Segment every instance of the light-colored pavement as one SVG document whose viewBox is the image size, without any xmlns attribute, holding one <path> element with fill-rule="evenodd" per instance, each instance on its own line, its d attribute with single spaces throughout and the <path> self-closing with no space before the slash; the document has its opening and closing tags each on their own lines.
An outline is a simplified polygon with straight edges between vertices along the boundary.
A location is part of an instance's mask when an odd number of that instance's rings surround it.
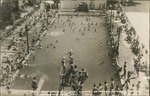
<svg viewBox="0 0 150 96">
<path fill-rule="evenodd" d="M 149 10 L 149 2 L 144 2 L 144 1 L 142 2 L 137 2 L 139 3 L 135 6 L 133 6 L 127 7 L 129 6 L 124 7 L 124 9 L 125 13 L 128 18 L 129 22 L 129 25 L 133 26 L 135 29 L 136 33 L 136 37 L 140 36 L 139 37 L 139 40 L 140 44 L 144 44 L 145 48 L 140 51 L 143 53 L 143 58 L 141 59 L 141 63 L 147 61 L 147 66 L 149 66 L 149 61 L 148 57 L 149 51 L 148 54 L 145 54 L 145 49 L 149 50 Z M 134 60 L 136 57 L 131 51 L 131 47 L 130 49 L 131 44 L 128 44 L 125 40 L 125 39 L 127 36 L 124 30 L 121 35 L 121 38 L 119 52 L 119 65 L 123 67 L 125 61 L 126 63 L 127 61 L 127 71 L 130 71 L 135 73 L 135 74 L 131 76 L 136 78 L 135 79 L 131 79 L 129 87 L 130 90 L 132 88 L 132 84 L 137 85 L 138 81 L 141 81 L 140 88 L 140 95 L 148 95 L 149 81 L 148 82 L 149 78 L 144 72 L 139 72 L 139 77 L 137 77 L 137 75 L 135 71 L 134 64 L 133 58 Z M 121 79 L 121 80 L 122 85 L 125 81 L 125 79 Z M 136 87 L 134 87 L 134 91 L 138 90 L 136 88 Z M 123 73 L 124 72 L 120 73 L 123 74 Z M 141 45 L 140 46 L 141 48 Z M 149 69 L 148 70 L 149 72 Z"/>
<path fill-rule="evenodd" d="M 128 7 L 128 6 L 123 7 L 126 14 L 126 15 L 130 21 L 133 27 L 135 28 L 136 32 L 144 45 L 145 45 L 146 49 L 149 49 L 149 18 L 150 6 L 149 8 L 150 4 L 150 1 L 134 1 L 138 3 L 136 6 L 132 6 Z"/>
</svg>

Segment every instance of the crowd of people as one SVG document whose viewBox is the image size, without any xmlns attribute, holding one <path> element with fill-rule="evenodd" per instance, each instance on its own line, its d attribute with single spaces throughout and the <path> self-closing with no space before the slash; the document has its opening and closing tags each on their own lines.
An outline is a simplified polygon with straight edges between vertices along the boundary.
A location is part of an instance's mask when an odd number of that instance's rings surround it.
<svg viewBox="0 0 150 96">
<path fill-rule="evenodd" d="M 11 41 L 9 43 L 7 50 L 11 50 L 14 51 L 15 56 L 10 56 L 6 51 L 2 57 L 2 63 L 5 65 L 1 67 L 2 78 L 1 79 L 0 86 L 7 86 L 6 89 L 10 89 L 10 85 L 12 80 L 14 79 L 13 76 L 17 71 L 18 70 L 24 66 L 25 66 L 28 61 L 29 60 L 25 57 L 29 54 L 26 49 L 27 43 L 27 41 L 23 39 L 26 38 L 27 34 L 27 30 L 28 32 L 32 27 L 36 25 L 38 20 L 41 18 L 42 19 L 44 19 L 44 15 L 47 15 L 45 14 L 40 14 L 41 10 L 38 10 L 36 7 L 33 11 L 24 16 L 24 18 L 23 19 L 26 24 L 18 31 L 14 30 Z M 36 35 L 32 37 L 31 45 L 29 49 L 30 51 L 34 51 L 34 50 L 36 46 L 36 42 L 39 41 L 44 30 L 46 30 L 46 26 L 44 24 L 41 26 L 41 30 L 38 32 L 36 32 Z M 34 78 L 26 74 L 18 74 L 17 77 L 22 78 L 33 78 L 33 85 L 32 83 L 33 90 L 37 89 L 35 84 L 34 81 L 36 81 L 35 76 Z M 43 9 L 42 11 L 44 11 Z M 39 14 L 36 14 L 37 13 Z M 16 38 L 17 37 L 19 38 Z M 30 44 L 30 41 L 29 42 Z"/>
<path fill-rule="evenodd" d="M 60 76 L 61 74 L 61 80 L 60 84 L 63 88 L 66 87 L 71 87 L 71 89 L 76 93 L 74 94 L 82 95 L 82 91 L 83 85 L 86 80 L 88 77 L 88 73 L 85 68 L 80 70 L 78 69 L 77 64 L 76 66 L 73 56 L 73 52 L 71 48 L 70 51 L 69 50 L 68 55 L 69 61 L 67 61 L 66 57 L 63 57 L 62 62 L 62 66 L 61 64 L 62 68 Z"/>
<path fill-rule="evenodd" d="M 110 83 L 110 84 L 106 81 L 104 81 L 104 84 L 100 83 L 99 82 L 98 87 L 95 83 L 93 86 L 93 91 L 92 92 L 93 96 L 105 96 L 103 95 L 108 96 L 121 96 L 125 93 L 123 92 L 127 92 L 124 94 L 128 94 L 132 95 L 136 94 L 139 95 L 140 82 L 141 83 L 139 80 L 138 82 L 135 86 L 133 83 L 131 88 L 129 88 L 129 81 L 125 81 L 125 83 L 121 86 L 117 85 L 114 80 L 115 79 L 111 78 Z"/>
<path fill-rule="evenodd" d="M 143 71 L 147 70 L 146 63 L 148 61 L 145 61 L 145 58 L 143 62 L 144 55 L 147 55 L 147 49 L 145 49 L 145 47 L 140 41 L 139 37 L 136 33 L 136 32 L 135 28 L 131 25 L 131 23 L 127 17 L 124 13 L 123 9 L 122 11 L 120 11 L 121 16 L 120 14 L 121 19 L 120 17 L 122 24 L 122 31 L 126 33 L 127 37 L 125 39 L 130 46 L 131 51 L 135 56 L 134 60 L 133 58 L 134 64 L 135 72 L 137 75 L 138 76 L 139 76 L 139 72 L 142 71 Z M 145 67 L 143 70 L 143 66 Z"/>
<path fill-rule="evenodd" d="M 144 44 L 140 45 L 139 38 L 136 34 L 134 27 L 130 26 L 131 25 L 128 19 L 125 15 L 123 10 L 121 4 L 117 4 L 113 6 L 113 9 L 111 4 L 109 7 L 109 9 L 112 10 L 112 9 L 117 11 L 116 12 L 117 15 L 111 13 L 111 16 L 110 14 L 106 14 L 106 18 L 105 18 L 107 26 L 108 24 L 108 29 L 110 37 L 110 42 L 108 41 L 109 42 L 108 45 L 110 44 L 112 49 L 112 54 L 110 55 L 114 55 L 115 58 L 119 53 L 118 52 L 119 43 L 117 42 L 115 42 L 114 37 L 115 36 L 113 31 L 114 27 L 112 20 L 120 20 L 122 24 L 121 26 L 117 26 L 117 32 L 118 40 L 120 39 L 119 34 L 120 36 L 120 33 L 124 32 L 128 35 L 127 36 L 125 40 L 129 43 L 127 44 L 131 44 L 131 50 L 135 56 L 137 56 L 138 57 L 134 59 L 134 66 L 135 72 L 127 70 L 127 65 L 129 65 L 128 62 L 124 62 L 124 66 L 121 66 L 123 67 L 117 65 L 116 67 L 118 67 L 117 70 L 118 75 L 122 72 L 124 73 L 120 75 L 120 78 L 125 80 L 124 84 L 121 85 L 123 86 L 117 86 L 116 84 L 116 90 L 113 94 L 116 96 L 120 96 L 118 95 L 125 91 L 127 95 L 128 94 L 133 95 L 134 93 L 138 95 L 139 95 L 140 82 L 139 80 L 136 86 L 134 85 L 136 84 L 130 84 L 130 82 L 131 80 L 136 78 L 139 77 L 139 72 L 142 71 L 142 65 L 144 63 L 142 60 L 143 54 L 145 54 L 147 54 L 147 50 L 144 49 Z M 101 93 L 101 84 L 102 86 L 101 82 L 98 87 L 94 83 L 93 93 L 95 96 L 99 96 Z M 107 82 L 104 82 L 104 87 L 105 93 L 107 96 L 105 88 L 107 89 Z M 110 85 L 110 89 L 109 94 L 111 94 L 111 87 Z M 137 74 L 137 77 L 133 76 L 136 74 Z M 118 93 L 118 89 L 119 91 L 121 93 Z M 142 51 L 140 50 L 143 50 L 145 51 L 144 52 Z M 113 84 L 109 84 L 111 85 Z M 113 56 L 112 57 L 113 59 Z M 130 86 L 131 85 L 133 86 Z M 137 90 L 134 90 L 135 89 Z"/>
<path fill-rule="evenodd" d="M 92 92 L 93 96 L 103 96 L 105 94 L 107 96 L 107 95 L 112 96 L 112 94 L 115 94 L 115 96 L 120 96 L 120 93 L 119 93 L 121 89 L 120 90 L 119 85 L 116 85 L 116 87 L 115 87 L 115 83 L 113 78 L 111 78 L 111 82 L 109 87 L 107 81 L 104 81 L 104 87 L 102 83 L 99 83 L 99 85 L 97 87 L 95 83 L 93 86 L 93 91 Z"/>
<path fill-rule="evenodd" d="M 14 35 L 17 35 L 17 32 L 13 32 L 16 34 L 13 34 L 13 38 L 8 46 L 7 50 L 12 50 L 16 52 L 16 56 L 14 57 L 9 56 L 5 51 L 4 55 L 2 57 L 2 63 L 4 63 L 8 66 L 4 67 L 6 66 L 2 66 L 2 76 L 3 76 L 2 78 L 4 79 L 2 83 L 0 84 L 3 85 L 7 85 L 9 81 L 10 82 L 11 81 L 13 73 L 14 73 L 23 66 L 22 65 L 21 63 L 25 60 L 25 57 L 26 55 L 25 50 L 26 42 L 24 40 L 20 39 L 22 37 L 25 36 L 25 33 L 22 33 L 23 32 L 23 28 L 21 28 L 19 33 L 21 33 L 19 36 L 20 38 L 19 39 L 14 37 L 16 36 Z M 26 21 L 30 21 L 30 16 L 28 16 L 28 19 L 27 17 Z M 33 25 L 28 25 L 31 26 Z"/>
<path fill-rule="evenodd" d="M 119 46 L 120 38 L 120 34 L 122 31 L 122 26 L 117 26 L 117 29 L 114 25 L 113 20 L 123 20 L 124 19 L 123 16 L 124 18 L 123 14 L 120 13 L 120 9 L 121 11 L 122 9 L 120 4 L 117 4 L 113 6 L 108 6 L 108 9 L 112 10 L 113 9 L 117 11 L 117 14 L 114 14 L 114 12 L 111 12 L 111 14 L 107 13 L 105 17 L 106 24 L 104 25 L 107 25 L 108 31 L 109 34 L 107 35 L 109 35 L 107 43 L 109 47 L 110 46 L 112 50 L 113 51 L 109 52 L 109 54 L 107 55 L 111 56 L 112 59 L 117 57 L 119 54 Z"/>
</svg>

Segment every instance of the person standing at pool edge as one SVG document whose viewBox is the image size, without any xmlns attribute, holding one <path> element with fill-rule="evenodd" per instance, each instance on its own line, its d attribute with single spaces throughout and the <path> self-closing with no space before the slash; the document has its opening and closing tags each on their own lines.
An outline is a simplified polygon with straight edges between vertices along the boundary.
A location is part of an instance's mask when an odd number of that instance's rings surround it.
<svg viewBox="0 0 150 96">
<path fill-rule="evenodd" d="M 35 76 L 32 81 L 32 85 L 31 83 L 32 87 L 32 88 L 35 92 L 37 90 L 38 86 L 37 81 Z"/>
</svg>

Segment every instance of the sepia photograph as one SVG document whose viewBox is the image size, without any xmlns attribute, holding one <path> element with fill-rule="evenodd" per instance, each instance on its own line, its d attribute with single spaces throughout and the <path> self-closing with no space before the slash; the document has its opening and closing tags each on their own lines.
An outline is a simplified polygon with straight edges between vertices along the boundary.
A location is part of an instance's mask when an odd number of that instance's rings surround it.
<svg viewBox="0 0 150 96">
<path fill-rule="evenodd" d="M 150 24 L 150 0 L 0 0 L 0 96 L 150 96 L 150 80 L 149 48 L 150 37 L 149 39 Z"/>
</svg>

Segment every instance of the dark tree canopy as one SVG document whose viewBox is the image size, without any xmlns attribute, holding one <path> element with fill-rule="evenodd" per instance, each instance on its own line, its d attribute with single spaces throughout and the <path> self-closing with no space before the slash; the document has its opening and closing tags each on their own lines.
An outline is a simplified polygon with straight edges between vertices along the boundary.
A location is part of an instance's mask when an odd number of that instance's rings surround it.
<svg viewBox="0 0 150 96">
<path fill-rule="evenodd" d="M 55 3 L 59 3 L 61 1 L 59 0 L 53 0 L 54 2 Z"/>
<path fill-rule="evenodd" d="M 1 5 L 2 9 L 2 18 L 1 16 L 3 24 L 5 25 L 6 24 L 10 24 L 11 20 L 14 21 L 15 21 L 15 17 L 16 18 L 19 18 L 20 17 L 19 6 L 19 1 L 17 0 L 4 0 L 2 3 L 2 7 Z M 12 16 L 14 19 L 14 20 L 12 20 Z"/>
</svg>

